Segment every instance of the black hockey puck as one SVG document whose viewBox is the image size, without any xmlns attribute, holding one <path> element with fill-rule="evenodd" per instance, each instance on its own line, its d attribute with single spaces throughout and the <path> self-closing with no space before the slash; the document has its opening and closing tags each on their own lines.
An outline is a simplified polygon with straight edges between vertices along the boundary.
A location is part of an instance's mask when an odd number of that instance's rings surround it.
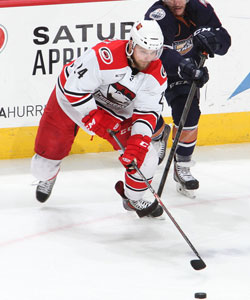
<svg viewBox="0 0 250 300">
<path fill-rule="evenodd" d="M 206 299 L 207 296 L 206 293 L 200 292 L 196 293 L 195 294 L 195 299 Z"/>
</svg>

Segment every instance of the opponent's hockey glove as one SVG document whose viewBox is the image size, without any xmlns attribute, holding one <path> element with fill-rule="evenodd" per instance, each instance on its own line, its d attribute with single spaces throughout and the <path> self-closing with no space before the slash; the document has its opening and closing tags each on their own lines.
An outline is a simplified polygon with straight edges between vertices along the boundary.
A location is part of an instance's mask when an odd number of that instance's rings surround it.
<svg viewBox="0 0 250 300">
<path fill-rule="evenodd" d="M 197 87 L 201 88 L 209 79 L 208 69 L 205 67 L 198 68 L 194 60 L 190 58 L 186 58 L 188 59 L 183 59 L 179 65 L 178 69 L 178 73 L 181 78 L 186 80 L 189 81 L 195 81 Z"/>
<path fill-rule="evenodd" d="M 215 52 L 220 49 L 221 46 L 214 33 L 212 28 L 200 28 L 194 32 L 193 37 L 193 43 L 195 48 L 200 52 L 204 52 L 204 51 L 209 54 L 209 57 L 214 57 Z"/>
<path fill-rule="evenodd" d="M 85 116 L 82 120 L 82 121 L 87 129 L 93 132 L 99 136 L 105 139 L 110 140 L 110 135 L 107 131 L 107 129 L 110 129 L 114 131 L 119 131 L 120 127 L 120 121 L 108 113 L 104 110 L 100 109 L 95 109 L 91 111 L 90 111 L 88 115 Z"/>
<path fill-rule="evenodd" d="M 129 174 L 134 174 L 136 171 L 134 167 L 135 162 L 139 169 L 140 168 L 143 162 L 148 151 L 149 146 L 152 139 L 148 136 L 143 136 L 139 134 L 137 134 L 129 137 L 125 151 L 123 155 L 121 155 L 119 159 L 126 169 Z"/>
</svg>

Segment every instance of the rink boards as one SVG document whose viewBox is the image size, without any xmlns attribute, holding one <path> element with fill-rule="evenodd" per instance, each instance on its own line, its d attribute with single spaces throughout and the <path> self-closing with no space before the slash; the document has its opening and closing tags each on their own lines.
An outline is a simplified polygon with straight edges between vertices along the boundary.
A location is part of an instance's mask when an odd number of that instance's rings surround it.
<svg viewBox="0 0 250 300">
<path fill-rule="evenodd" d="M 81 0 L 68 0 L 63 3 L 73 3 L 54 5 L 61 0 L 44 0 L 8 1 L 0 2 L 0 88 L 1 92 L 0 111 L 0 159 L 31 157 L 33 153 L 34 143 L 38 124 L 49 96 L 54 86 L 63 64 L 77 57 L 88 48 L 106 38 L 128 39 L 128 34 L 134 21 L 142 18 L 145 11 L 155 1 L 149 0 L 108 1 L 77 3 Z M 201 93 L 201 107 L 202 115 L 199 127 L 198 145 L 211 145 L 218 144 L 250 142 L 250 74 L 249 67 L 244 60 L 247 41 L 244 37 L 244 32 L 238 28 L 246 28 L 250 26 L 250 19 L 241 12 L 249 11 L 249 4 L 242 0 L 241 5 L 237 7 L 225 0 L 217 1 L 209 1 L 214 7 L 224 26 L 232 36 L 232 46 L 226 56 L 209 59 L 206 63 L 210 73 L 210 80 Z M 96 136 L 92 142 L 89 136 L 80 130 L 72 149 L 72 153 L 100 152 L 113 150 L 107 143 Z M 167 123 L 171 123 L 171 110 L 166 106 L 163 113 Z M 16 20 L 20 18 L 21 14 L 23 21 L 17 24 Z M 131 15 L 131 6 L 134 10 Z M 223 6 L 227 7 L 226 13 Z M 26 6 L 20 6 L 22 2 Z M 44 5 L 49 3 L 53 5 Z"/>
<path fill-rule="evenodd" d="M 214 114 L 202 115 L 200 119 L 198 140 L 197 144 L 201 146 L 206 145 L 226 144 L 237 143 L 250 142 L 250 134 L 249 130 L 250 126 L 250 112 L 242 112 L 240 113 Z M 1 138 L 0 151 L 0 158 L 3 159 L 29 157 L 33 156 L 34 150 L 34 143 L 37 127 L 22 127 L 18 128 L 10 128 L 0 129 Z M 79 130 L 79 132 L 72 147 L 71 154 L 94 152 L 100 152 L 111 151 L 112 149 L 108 142 L 96 136 L 91 141 L 91 137 L 82 130 Z M 166 123 L 171 123 L 172 119 L 169 117 L 165 117 Z M 171 146 L 172 142 L 170 140 L 168 146 Z"/>
</svg>

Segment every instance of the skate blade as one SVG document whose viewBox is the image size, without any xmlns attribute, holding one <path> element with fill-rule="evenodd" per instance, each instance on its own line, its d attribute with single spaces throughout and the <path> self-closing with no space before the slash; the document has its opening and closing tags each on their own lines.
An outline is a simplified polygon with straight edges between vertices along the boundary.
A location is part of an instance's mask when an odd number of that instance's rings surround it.
<svg viewBox="0 0 250 300">
<path fill-rule="evenodd" d="M 196 195 L 195 195 L 193 190 L 187 190 L 182 187 L 179 183 L 177 183 L 176 188 L 177 192 L 191 199 L 197 198 L 196 197 Z"/>
</svg>

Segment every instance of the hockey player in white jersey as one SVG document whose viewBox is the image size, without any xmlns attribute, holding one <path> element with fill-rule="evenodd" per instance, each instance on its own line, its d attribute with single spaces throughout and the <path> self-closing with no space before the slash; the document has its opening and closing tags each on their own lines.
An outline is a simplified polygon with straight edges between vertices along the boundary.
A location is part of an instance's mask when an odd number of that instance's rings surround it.
<svg viewBox="0 0 250 300">
<path fill-rule="evenodd" d="M 157 201 L 146 201 L 143 196 L 147 189 L 146 185 L 141 179 L 132 166 L 134 161 L 150 183 L 152 181 L 159 159 L 155 148 L 151 142 L 157 123 L 161 116 L 164 92 L 167 86 L 167 78 L 166 73 L 159 58 L 162 52 L 163 38 L 159 25 L 153 20 L 145 20 L 135 23 L 131 30 L 130 40 L 107 40 L 97 44 L 75 60 L 65 65 L 59 77 L 55 88 L 50 97 L 40 122 L 35 143 L 35 154 L 32 159 L 31 166 L 32 173 L 39 181 L 36 191 L 36 197 L 38 201 L 45 202 L 50 195 L 60 168 L 61 160 L 68 155 L 79 127 L 92 135 L 95 134 L 109 141 L 116 151 L 120 149 L 108 132 L 109 129 L 117 132 L 117 136 L 126 149 L 119 159 L 125 168 L 125 182 L 119 181 L 116 185 L 117 192 L 122 196 L 124 208 L 135 211 L 140 217 L 146 216 L 159 217 L 163 212 L 162 208 Z"/>
</svg>

